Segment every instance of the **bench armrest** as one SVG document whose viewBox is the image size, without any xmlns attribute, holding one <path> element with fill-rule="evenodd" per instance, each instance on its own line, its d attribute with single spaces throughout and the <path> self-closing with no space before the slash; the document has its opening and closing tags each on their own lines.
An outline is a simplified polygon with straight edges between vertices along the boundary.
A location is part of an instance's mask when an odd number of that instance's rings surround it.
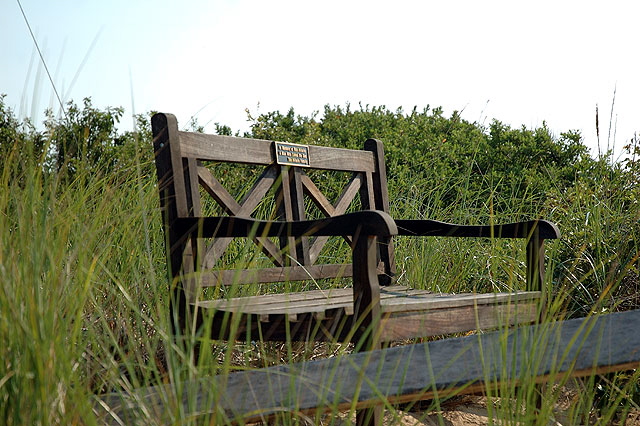
<svg viewBox="0 0 640 426">
<path fill-rule="evenodd" d="M 544 220 L 536 220 L 505 224 L 484 225 L 480 226 L 459 225 L 430 220 L 397 220 L 398 235 L 411 236 L 473 237 L 492 238 L 522 238 L 527 240 L 526 267 L 526 288 L 530 291 L 541 291 L 544 281 L 545 268 L 544 261 L 544 239 L 556 239 L 560 237 L 560 233 L 556 225 Z"/>
<path fill-rule="evenodd" d="M 396 235 L 398 231 L 395 222 L 387 213 L 380 211 L 368 210 L 315 220 L 310 220 L 289 222 L 285 221 L 266 221 L 249 218 L 229 217 L 198 217 L 178 218 L 172 226 L 180 234 L 185 235 L 196 233 L 201 237 L 281 237 L 324 236 L 363 235 L 383 237 Z"/>
<path fill-rule="evenodd" d="M 556 239 L 560 237 L 560 233 L 557 227 L 554 223 L 543 220 L 535 220 L 505 224 L 483 225 L 478 226 L 453 224 L 431 220 L 395 220 L 398 230 L 398 235 L 411 236 L 430 236 L 463 237 L 506 238 L 528 238 L 532 236 L 534 232 L 538 232 L 538 238 L 543 239 Z"/>
</svg>

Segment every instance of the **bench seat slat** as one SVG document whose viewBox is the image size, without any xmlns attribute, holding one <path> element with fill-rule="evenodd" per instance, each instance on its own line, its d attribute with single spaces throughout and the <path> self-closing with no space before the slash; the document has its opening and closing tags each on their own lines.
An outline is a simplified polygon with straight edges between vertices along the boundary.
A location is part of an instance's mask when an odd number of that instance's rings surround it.
<svg viewBox="0 0 640 426">
<path fill-rule="evenodd" d="M 299 309 L 309 309 L 315 306 L 323 306 L 327 309 L 332 309 L 346 307 L 353 307 L 353 289 L 318 290 L 303 292 L 245 297 L 241 298 L 210 300 L 198 302 L 198 306 L 204 308 L 233 311 L 240 310 L 249 314 L 258 313 L 272 313 L 287 314 L 291 312 L 303 312 Z M 537 300 L 542 296 L 540 292 L 489 293 L 481 294 L 466 293 L 462 294 L 437 294 L 422 290 L 409 290 L 405 287 L 395 286 L 391 292 L 381 287 L 381 312 L 406 312 L 459 307 L 463 306 L 486 305 L 505 303 L 514 303 L 529 300 Z"/>
<path fill-rule="evenodd" d="M 260 296 L 252 296 L 228 299 L 208 300 L 196 303 L 201 308 L 229 311 L 241 311 L 249 313 L 263 313 L 268 312 L 286 314 L 296 311 L 301 308 L 319 306 L 324 306 L 330 309 L 353 305 L 353 290 L 349 288 L 341 288 L 337 289 L 318 290 L 280 294 L 272 294 Z M 381 294 L 382 300 L 406 295 L 409 291 L 407 287 L 395 285 L 392 292 L 382 289 Z M 430 293 L 426 291 L 419 291 L 417 292 Z"/>
<path fill-rule="evenodd" d="M 352 277 L 353 273 L 352 264 L 326 264 L 303 266 L 265 268 L 240 270 L 236 269 L 224 270 L 207 270 L 199 274 L 199 286 L 206 287 L 227 286 L 237 284 L 276 283 L 281 282 L 328 279 L 335 278 L 347 278 Z M 378 265 L 378 274 L 384 274 L 384 266 L 382 263 Z"/>
<path fill-rule="evenodd" d="M 267 295 L 242 297 L 227 299 L 206 300 L 198 302 L 198 306 L 206 308 L 218 308 L 223 305 L 228 307 L 252 305 L 251 306 L 271 305 L 275 303 L 293 302 L 291 303 L 302 302 L 312 300 L 320 300 L 325 301 L 330 299 L 346 297 L 353 298 L 353 290 L 350 288 L 333 288 L 335 289 L 305 291 L 280 294 L 271 294 Z M 394 296 L 405 293 L 409 290 L 406 286 L 393 286 L 382 289 L 381 296 L 383 298 L 393 295 Z M 425 289 L 420 291 L 428 293 Z"/>
<path fill-rule="evenodd" d="M 437 294 L 422 290 L 411 290 L 400 285 L 389 288 L 382 288 L 380 301 L 382 318 L 381 339 L 387 341 L 434 336 L 478 329 L 489 329 L 503 326 L 535 322 L 539 314 L 538 305 L 541 292 L 525 292 L 477 294 Z M 270 333 L 274 340 L 286 338 L 287 332 L 293 340 L 310 333 L 317 332 L 319 324 L 323 330 L 333 330 L 323 338 L 342 340 L 349 334 L 352 315 L 354 314 L 353 289 L 320 290 L 285 294 L 280 294 L 198 302 L 199 309 L 213 309 L 215 317 L 221 319 L 230 314 L 238 322 L 240 334 L 248 330 L 257 333 L 258 324 Z M 288 332 L 286 323 L 295 324 Z"/>
<path fill-rule="evenodd" d="M 302 267 L 283 267 L 240 270 L 224 270 L 206 271 L 201 274 L 201 286 L 207 287 L 223 285 L 263 283 L 269 283 L 315 279 L 351 277 L 353 273 L 351 264 L 325 264 L 323 265 L 313 265 Z"/>
<path fill-rule="evenodd" d="M 537 304 L 532 303 L 482 305 L 473 306 L 469 305 L 442 309 L 437 309 L 407 312 L 395 312 L 383 313 L 382 327 L 380 333 L 382 341 L 404 340 L 420 337 L 427 337 L 478 330 L 494 329 L 503 326 L 531 323 L 537 319 Z M 348 304 L 332 306 L 318 305 L 288 310 L 287 313 L 264 311 L 252 313 L 242 312 L 242 320 L 245 326 L 256 321 L 261 321 L 262 327 L 269 328 L 268 322 L 278 325 L 286 321 L 293 323 L 306 323 L 309 330 L 313 329 L 313 321 L 324 320 L 328 325 L 331 320 L 350 318 L 353 314 L 353 307 Z M 339 340 L 350 330 L 343 330 L 344 334 L 338 334 L 334 336 Z M 335 320 L 332 324 L 339 327 Z"/>
<path fill-rule="evenodd" d="M 467 305 L 456 306 L 445 308 L 416 311 L 385 313 L 381 326 L 381 341 L 403 340 L 422 337 L 440 336 L 455 333 L 462 333 L 474 330 L 488 330 L 520 324 L 529 324 L 535 322 L 538 318 L 538 305 L 532 300 L 527 300 L 516 303 L 510 303 Z"/>
</svg>

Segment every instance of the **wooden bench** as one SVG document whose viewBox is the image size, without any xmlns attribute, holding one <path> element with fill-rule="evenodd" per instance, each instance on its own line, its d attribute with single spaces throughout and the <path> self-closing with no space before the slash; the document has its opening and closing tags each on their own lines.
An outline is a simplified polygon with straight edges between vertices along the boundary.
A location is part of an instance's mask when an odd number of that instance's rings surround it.
<svg viewBox="0 0 640 426">
<path fill-rule="evenodd" d="M 364 150 L 349 150 L 179 131 L 176 118 L 170 114 L 155 114 L 152 119 L 155 154 L 170 276 L 173 292 L 171 306 L 179 329 L 190 323 L 200 324 L 208 317 L 212 337 L 217 339 L 310 340 L 360 340 L 368 336 L 363 348 L 372 349 L 387 341 L 446 334 L 534 321 L 538 315 L 544 272 L 544 239 L 559 238 L 558 229 L 551 223 L 541 220 L 502 225 L 462 226 L 430 220 L 395 220 L 390 217 L 383 144 L 373 139 L 365 141 Z M 526 245 L 526 283 L 512 292 L 484 294 L 441 294 L 395 285 L 396 265 L 392 239 L 394 235 L 502 238 L 522 238 Z M 318 289 L 313 291 L 203 300 L 200 289 L 210 287 L 219 290 L 241 284 L 288 282 L 302 280 L 336 279 L 351 276 L 353 285 L 349 288 Z M 254 184 L 238 202 L 213 174 L 224 163 L 246 164 L 261 170 Z M 224 252 L 236 236 L 253 241 L 273 266 L 230 270 Z M 310 176 L 310 169 L 347 172 L 349 179 L 335 202 L 330 202 Z M 352 263 L 325 263 L 322 251 L 331 235 L 344 238 L 352 251 Z M 221 215 L 208 216 L 204 194 L 208 194 L 220 207 Z M 264 220 L 258 220 L 252 215 L 266 206 L 272 208 Z M 310 208 L 321 218 L 307 220 Z M 212 311 L 210 316 L 203 315 L 203 311 Z M 230 169 L 221 167 L 222 175 Z M 202 242 L 213 239 L 207 247 Z"/>
<path fill-rule="evenodd" d="M 195 336 L 205 330 L 215 339 L 250 341 L 254 340 L 349 341 L 356 343 L 356 350 L 376 350 L 384 342 L 534 322 L 540 314 L 544 279 L 544 240 L 560 237 L 555 224 L 542 220 L 499 225 L 465 226 L 430 220 L 395 220 L 390 217 L 385 163 L 382 142 L 372 139 L 365 141 L 363 151 L 179 131 L 174 115 L 158 113 L 152 117 L 155 155 L 172 293 L 171 302 L 172 321 L 177 335 Z M 421 236 L 503 238 L 520 238 L 525 242 L 526 281 L 509 292 L 485 294 L 441 294 L 396 284 L 396 269 L 393 236 Z M 328 288 L 233 298 L 240 284 L 265 284 L 288 283 L 305 280 L 316 286 L 321 279 L 339 283 Z M 222 184 L 233 163 L 259 169 L 255 182 L 239 199 Z M 321 189 L 323 177 L 320 173 L 347 173 L 348 179 L 332 203 Z M 250 250 L 246 264 L 230 269 L 229 262 L 247 251 L 245 246 L 232 246 L 234 237 L 254 242 L 262 255 L 261 260 Z M 329 237 L 338 237 L 349 246 L 351 262 L 336 261 L 334 253 L 341 251 L 339 242 L 329 242 Z M 229 181 L 247 180 L 251 174 L 238 174 Z M 205 299 L 201 289 L 207 289 L 217 297 Z M 350 287 L 338 280 L 350 278 Z"/>
<path fill-rule="evenodd" d="M 138 389 L 128 394 L 103 395 L 94 406 L 100 423 L 113 424 L 155 423 L 164 424 L 180 423 L 187 418 L 205 423 L 240 423 L 268 420 L 284 413 L 294 416 L 368 408 L 383 405 L 392 405 L 467 393 L 487 392 L 487 388 L 499 388 L 503 382 L 561 382 L 569 377 L 587 376 L 640 367 L 640 334 L 635 332 L 640 326 L 640 310 L 534 325 L 470 336 L 409 345 L 321 360 L 235 373 L 229 375 L 203 378 L 189 382 Z"/>
</svg>

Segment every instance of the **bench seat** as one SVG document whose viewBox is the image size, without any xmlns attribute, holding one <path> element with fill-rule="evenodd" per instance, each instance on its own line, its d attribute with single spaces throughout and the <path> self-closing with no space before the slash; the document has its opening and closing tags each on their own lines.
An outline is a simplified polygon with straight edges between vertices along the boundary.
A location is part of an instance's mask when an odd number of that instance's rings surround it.
<svg viewBox="0 0 640 426">
<path fill-rule="evenodd" d="M 477 294 L 473 293 L 453 294 L 436 293 L 396 285 L 380 288 L 380 307 L 382 315 L 381 341 L 389 341 L 434 336 L 480 329 L 485 330 L 507 325 L 530 323 L 536 320 L 541 291 L 526 291 Z M 214 311 L 214 324 L 223 323 L 224 316 L 233 315 L 238 325 L 236 338 L 242 340 L 242 334 L 250 331 L 275 340 L 286 340 L 288 331 L 290 339 L 299 340 L 315 331 L 323 336 L 320 340 L 347 340 L 350 336 L 354 312 L 352 288 L 333 289 L 200 301 L 193 305 L 201 309 Z M 227 340 L 230 335 L 222 335 Z"/>
</svg>

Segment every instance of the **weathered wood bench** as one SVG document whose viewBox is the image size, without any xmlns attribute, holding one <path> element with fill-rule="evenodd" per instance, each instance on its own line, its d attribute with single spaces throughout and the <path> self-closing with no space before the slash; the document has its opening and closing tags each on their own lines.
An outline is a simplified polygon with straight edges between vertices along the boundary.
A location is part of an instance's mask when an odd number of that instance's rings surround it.
<svg viewBox="0 0 640 426">
<path fill-rule="evenodd" d="M 385 342 L 535 322 L 540 313 L 544 279 L 544 240 L 558 238 L 560 233 L 554 224 L 541 220 L 499 225 L 465 226 L 430 220 L 395 220 L 390 217 L 385 163 L 382 142 L 372 139 L 366 140 L 363 151 L 179 131 L 174 115 L 158 113 L 152 117 L 155 155 L 172 293 L 171 302 L 172 321 L 177 335 L 195 336 L 206 330 L 213 339 L 236 340 L 322 340 L 355 342 L 357 351 L 377 349 Z M 487 238 L 519 238 L 525 241 L 526 280 L 509 292 L 485 294 L 443 294 L 397 285 L 393 237 L 398 235 Z M 270 284 L 302 281 L 337 280 L 351 277 L 352 287 L 332 286 L 315 290 L 232 298 L 242 284 Z M 232 163 L 260 169 L 255 182 L 238 200 L 222 183 Z M 323 175 L 313 175 L 313 171 L 341 172 L 350 176 L 333 203 L 320 189 Z M 263 259 L 250 252 L 244 265 L 230 269 L 229 263 L 247 250 L 231 244 L 235 237 L 255 242 Z M 340 243 L 328 243 L 330 237 L 344 238 L 351 253 L 351 263 L 325 263 L 328 256 L 334 262 Z M 203 298 L 202 289 L 207 289 L 224 297 Z M 229 180 L 247 180 L 251 174 L 240 174 Z"/>
<path fill-rule="evenodd" d="M 376 349 L 381 342 L 492 328 L 509 324 L 530 323 L 537 318 L 544 279 L 544 239 L 559 238 L 558 229 L 550 222 L 539 220 L 502 225 L 462 226 L 430 220 L 395 220 L 390 217 L 385 165 L 382 143 L 372 139 L 365 141 L 364 150 L 339 149 L 179 131 L 174 115 L 159 113 L 152 118 L 156 162 L 172 292 L 171 306 L 178 332 L 188 324 L 207 324 L 214 339 L 265 340 L 336 340 L 360 342 L 363 349 Z M 424 290 L 395 285 L 396 264 L 392 237 L 397 235 L 458 237 L 519 238 L 526 242 L 526 282 L 506 293 L 476 294 L 438 294 Z M 244 284 L 288 282 L 303 280 L 337 279 L 351 276 L 353 285 L 312 291 L 230 298 L 234 291 L 223 291 Z M 239 201 L 221 183 L 231 164 L 244 164 L 260 170 L 255 182 Z M 260 265 L 255 256 L 238 269 L 230 269 L 228 253 L 232 238 L 240 237 L 254 242 L 271 266 Z M 350 177 L 334 203 L 319 189 L 323 176 L 317 174 L 315 183 L 311 172 L 320 170 L 343 172 Z M 324 263 L 339 246 L 326 244 L 330 236 L 344 238 L 351 250 L 351 263 Z M 205 300 L 200 291 L 212 287 L 221 297 Z M 207 204 L 207 193 L 214 202 Z M 239 180 L 249 180 L 244 173 Z"/>
<path fill-rule="evenodd" d="M 186 418 L 211 423 L 240 423 L 266 420 L 285 413 L 293 415 L 361 409 L 384 405 L 392 405 L 459 394 L 480 392 L 499 387 L 502 382 L 559 382 L 571 376 L 586 376 L 640 367 L 640 334 L 635 332 L 640 326 L 640 310 L 588 318 L 547 323 L 475 335 L 352 354 L 340 357 L 204 378 L 189 382 L 138 389 L 129 394 L 105 395 L 94 406 L 101 423 L 114 424 L 152 423 L 167 424 L 181 423 Z"/>
</svg>

